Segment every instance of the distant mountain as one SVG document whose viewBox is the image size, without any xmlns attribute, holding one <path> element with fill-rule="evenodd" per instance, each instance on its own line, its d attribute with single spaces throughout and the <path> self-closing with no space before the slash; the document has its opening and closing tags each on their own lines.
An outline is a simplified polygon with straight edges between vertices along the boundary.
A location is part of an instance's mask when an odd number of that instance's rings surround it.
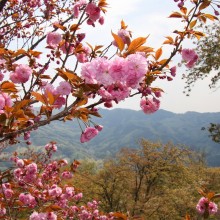
<svg viewBox="0 0 220 220">
<path fill-rule="evenodd" d="M 98 159 L 114 155 L 120 148 L 125 147 L 134 148 L 138 146 L 137 142 L 142 138 L 154 141 L 160 141 L 164 143 L 171 141 L 175 144 L 182 144 L 192 148 L 206 153 L 208 164 L 212 166 L 220 166 L 220 145 L 213 142 L 208 136 L 208 132 L 200 130 L 203 127 L 207 127 L 210 122 L 220 122 L 220 113 L 206 113 L 188 112 L 184 114 L 178 114 L 170 112 L 164 110 L 160 110 L 152 115 L 145 115 L 142 111 L 138 111 L 123 109 L 115 109 L 111 110 L 99 110 L 103 118 L 93 118 L 95 123 L 103 125 L 104 129 L 100 132 L 98 136 L 88 143 L 81 144 L 79 140 L 81 132 L 76 120 L 64 123 L 62 122 L 54 122 L 37 130 L 32 132 L 31 139 L 34 146 L 43 146 L 50 141 L 56 141 L 59 148 L 59 155 L 72 159 L 77 158 L 93 157 Z"/>
</svg>

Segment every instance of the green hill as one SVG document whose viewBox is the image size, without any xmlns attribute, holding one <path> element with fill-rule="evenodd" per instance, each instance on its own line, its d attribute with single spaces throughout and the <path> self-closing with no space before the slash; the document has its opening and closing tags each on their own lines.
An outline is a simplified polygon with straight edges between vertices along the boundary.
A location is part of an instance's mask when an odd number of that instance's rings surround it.
<svg viewBox="0 0 220 220">
<path fill-rule="evenodd" d="M 103 118 L 94 118 L 93 121 L 104 126 L 104 128 L 96 138 L 87 143 L 81 144 L 79 140 L 81 132 L 76 121 L 62 123 L 64 122 L 54 122 L 37 130 L 32 132 L 31 136 L 31 140 L 34 146 L 43 146 L 50 141 L 56 141 L 59 148 L 59 155 L 70 159 L 77 158 L 86 158 L 90 157 L 98 159 L 114 155 L 120 148 L 125 147 L 135 148 L 137 145 L 137 141 L 143 138 L 155 141 L 159 140 L 163 143 L 170 141 L 176 144 L 182 144 L 203 152 L 207 155 L 208 164 L 212 166 L 220 166 L 220 145 L 211 141 L 207 131 L 202 131 L 201 128 L 208 126 L 210 122 L 220 122 L 220 113 L 206 113 L 188 112 L 184 114 L 177 114 L 162 110 L 159 111 L 151 115 L 147 115 L 140 111 L 121 109 L 105 110 L 101 109 L 100 112 Z"/>
</svg>

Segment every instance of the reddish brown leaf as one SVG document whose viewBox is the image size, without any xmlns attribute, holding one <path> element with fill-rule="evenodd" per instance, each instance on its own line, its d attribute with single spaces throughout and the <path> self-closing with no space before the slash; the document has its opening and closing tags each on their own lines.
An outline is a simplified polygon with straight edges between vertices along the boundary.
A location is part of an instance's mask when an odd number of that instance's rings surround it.
<svg viewBox="0 0 220 220">
<path fill-rule="evenodd" d="M 32 92 L 32 94 L 31 92 L 32 96 L 34 96 L 36 100 L 41 102 L 46 105 L 47 103 L 47 102 L 44 96 L 36 92 Z"/>
<path fill-rule="evenodd" d="M 187 8 L 185 7 L 181 7 L 180 9 L 183 14 L 186 15 L 187 13 Z"/>
<path fill-rule="evenodd" d="M 203 14 L 203 16 L 204 16 L 210 20 L 212 21 L 217 20 L 219 19 L 217 17 L 210 14 Z"/>
<path fill-rule="evenodd" d="M 62 25 L 58 23 L 54 23 L 53 26 L 60 29 L 64 31 L 67 30 L 65 29 L 67 28 Z"/>
<path fill-rule="evenodd" d="M 2 83 L 1 86 L 1 90 L 4 92 L 17 92 L 17 90 L 14 83 L 7 81 L 6 81 Z"/>
<path fill-rule="evenodd" d="M 136 52 L 146 41 L 147 37 L 140 37 L 135 39 L 130 43 L 130 44 L 127 50 L 126 54 L 131 54 Z"/>
<path fill-rule="evenodd" d="M 199 9 L 200 11 L 206 8 L 210 5 L 211 1 L 209 0 L 204 0 L 200 6 L 199 5 Z"/>
<path fill-rule="evenodd" d="M 121 22 L 121 29 L 126 29 L 127 27 L 127 26 L 123 20 Z"/>
<path fill-rule="evenodd" d="M 156 51 L 155 56 L 156 61 L 157 60 L 161 57 L 162 53 L 162 48 L 160 48 Z"/>
<path fill-rule="evenodd" d="M 125 45 L 123 39 L 117 35 L 112 32 L 111 31 L 113 38 L 114 36 L 114 39 L 120 51 L 123 51 Z"/>
<path fill-rule="evenodd" d="M 171 18 L 182 18 L 184 16 L 180 13 L 178 12 L 174 12 L 168 17 Z"/>
<path fill-rule="evenodd" d="M 205 34 L 201 32 L 197 31 L 196 30 L 193 34 L 198 40 L 202 37 L 206 35 Z"/>
<path fill-rule="evenodd" d="M 198 20 L 194 20 L 190 22 L 190 29 L 191 29 L 196 25 L 197 21 Z"/>
<path fill-rule="evenodd" d="M 38 51 L 29 50 L 28 53 L 33 56 L 36 57 L 37 57 L 41 54 L 43 53 Z"/>
<path fill-rule="evenodd" d="M 72 26 L 71 24 L 70 31 L 75 31 L 79 29 L 79 25 L 77 24 L 73 24 Z"/>
</svg>

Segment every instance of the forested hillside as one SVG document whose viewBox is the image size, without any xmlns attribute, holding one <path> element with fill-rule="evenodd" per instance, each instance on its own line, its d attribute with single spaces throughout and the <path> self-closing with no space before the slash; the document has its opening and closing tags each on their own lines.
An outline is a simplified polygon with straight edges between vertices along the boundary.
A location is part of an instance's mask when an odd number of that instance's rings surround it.
<svg viewBox="0 0 220 220">
<path fill-rule="evenodd" d="M 150 115 L 146 115 L 139 111 L 120 109 L 116 109 L 112 110 L 101 110 L 101 114 L 104 118 L 94 118 L 95 123 L 105 126 L 98 136 L 88 143 L 81 144 L 79 139 L 81 132 L 77 124 L 70 121 L 65 123 L 59 122 L 53 122 L 49 125 L 38 129 L 37 131 L 33 131 L 31 140 L 34 146 L 41 146 L 50 141 L 56 141 L 60 151 L 59 157 L 63 156 L 71 159 L 76 158 L 83 158 L 87 157 L 98 158 L 103 158 L 114 155 L 120 148 L 125 147 L 134 148 L 137 146 L 137 142 L 142 138 L 148 139 L 154 141 L 160 141 L 163 143 L 170 141 L 176 144 L 186 145 L 191 148 L 204 152 L 207 156 L 208 164 L 212 166 L 220 166 L 220 148 L 219 144 L 213 142 L 208 136 L 209 135 L 207 131 L 201 130 L 202 127 L 207 127 L 210 122 L 219 122 L 220 118 L 220 113 L 206 113 L 188 112 L 184 114 L 176 114 L 168 111 L 160 110 L 154 114 Z"/>
</svg>

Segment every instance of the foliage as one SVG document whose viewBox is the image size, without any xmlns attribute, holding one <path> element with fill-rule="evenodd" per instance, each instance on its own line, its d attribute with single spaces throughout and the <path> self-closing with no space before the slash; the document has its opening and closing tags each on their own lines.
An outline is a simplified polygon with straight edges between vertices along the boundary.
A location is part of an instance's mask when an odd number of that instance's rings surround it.
<svg viewBox="0 0 220 220">
<path fill-rule="evenodd" d="M 198 80 L 203 79 L 204 79 L 209 76 L 212 76 L 210 85 L 208 86 L 211 88 L 215 88 L 218 86 L 218 82 L 220 78 L 220 59 L 219 55 L 220 49 L 220 27 L 219 20 L 211 25 L 206 25 L 204 28 L 201 24 L 201 29 L 202 27 L 206 36 L 196 43 L 196 51 L 200 58 L 197 63 L 192 69 L 188 69 L 186 74 L 185 77 L 187 86 L 185 88 L 189 94 L 189 91 L 190 93 L 192 87 Z"/>
<path fill-rule="evenodd" d="M 189 0 L 189 7 L 184 6 L 185 1 L 178 2 L 178 11 L 172 13 L 169 17 L 181 19 L 185 26 L 180 30 L 175 30 L 172 36 L 167 36 L 163 44 L 156 49 L 146 46 L 147 37 L 139 37 L 132 39 L 131 33 L 124 21 L 121 21 L 120 29 L 117 34 L 112 32 L 112 42 L 107 46 L 97 45 L 93 46 L 86 42 L 87 35 L 80 30 L 87 25 L 94 27 L 104 24 L 104 15 L 107 11 L 107 0 L 63 0 L 1 0 L 0 5 L 0 121 L 0 143 L 4 146 L 19 143 L 21 135 L 28 146 L 32 143 L 29 140 L 31 132 L 53 121 L 64 121 L 76 119 L 82 132 L 80 139 L 81 143 L 88 142 L 102 130 L 102 126 L 95 123 L 91 120 L 91 116 L 101 117 L 96 107 L 103 103 L 107 108 L 125 99 L 137 95 L 141 96 L 140 107 L 147 114 L 153 113 L 159 109 L 160 103 L 159 97 L 164 90 L 152 86 L 153 81 L 161 79 L 171 81 L 176 73 L 176 67 L 171 67 L 170 62 L 177 53 L 181 53 L 187 67 L 191 68 L 197 61 L 198 56 L 194 50 L 181 47 L 183 39 L 194 37 L 200 39 L 204 34 L 195 28 L 195 24 L 198 20 L 206 23 L 206 19 L 217 20 L 216 16 L 205 13 L 209 7 L 214 8 L 214 14 L 219 6 L 219 1 L 201 0 Z M 55 143 L 51 143 L 45 146 L 47 153 L 36 155 L 29 154 L 27 158 L 19 158 L 16 152 L 12 159 L 15 167 L 1 172 L 0 180 L 1 186 L 0 216 L 4 219 L 28 218 L 32 219 L 48 219 L 52 220 L 61 219 L 127 219 L 126 215 L 118 213 L 103 215 L 98 210 L 98 202 L 94 201 L 82 206 L 77 203 L 83 195 L 71 185 L 63 185 L 63 179 L 71 179 L 78 164 L 77 160 L 66 170 L 62 170 L 63 165 L 68 165 L 65 160 L 51 160 L 51 153 L 57 149 Z M 126 165 L 128 163 L 133 172 L 131 189 L 133 193 L 130 196 L 131 201 L 124 201 L 118 205 L 121 210 L 131 209 L 131 215 L 139 214 L 147 215 L 144 210 L 145 206 L 141 202 L 145 202 L 147 206 L 148 196 L 154 191 L 154 187 L 159 186 L 173 166 L 176 173 L 181 162 L 185 164 L 185 172 L 191 161 L 186 160 L 188 154 L 185 150 L 180 152 L 173 148 L 165 147 L 162 151 L 143 151 L 144 156 L 151 155 L 152 163 L 148 164 L 145 160 L 137 161 L 138 151 L 128 151 L 128 160 L 120 159 L 125 170 L 118 170 L 119 173 L 123 171 L 128 172 Z M 164 57 L 162 46 L 166 44 L 170 45 L 172 51 L 169 57 Z M 109 198 L 116 192 L 104 192 L 107 196 L 106 207 L 114 208 Z M 158 203 L 154 202 L 152 209 L 157 210 L 160 206 L 160 197 L 158 197 Z M 115 185 L 115 179 L 109 183 L 111 191 Z M 36 112 L 33 106 L 36 104 L 40 105 L 40 110 Z M 110 51 L 111 47 L 115 48 L 112 55 Z M 142 181 L 147 183 L 142 189 Z M 148 165 L 152 168 L 153 173 L 150 172 Z M 164 216 L 168 214 L 160 209 Z M 164 163 L 163 167 L 159 166 L 160 162 Z M 173 173 L 168 178 L 174 178 Z M 162 191 L 158 187 L 158 192 Z M 121 179 L 117 176 L 116 180 Z"/>
<path fill-rule="evenodd" d="M 76 173 L 76 185 L 80 186 L 86 197 L 91 199 L 91 195 L 95 198 L 101 201 L 101 208 L 108 213 L 111 210 L 127 213 L 132 217 L 138 216 L 144 219 L 182 219 L 187 212 L 195 215 L 195 211 L 194 207 L 199 197 L 196 192 L 205 177 L 205 168 L 202 157 L 186 148 L 182 148 L 179 146 L 175 146 L 171 143 L 164 145 L 158 142 L 153 143 L 146 140 L 141 140 L 139 149 L 122 149 L 114 159 L 110 159 L 105 161 L 103 168 L 99 169 L 96 173 L 83 169 Z"/>
<path fill-rule="evenodd" d="M 117 34 L 112 32 L 112 42 L 107 46 L 98 45 L 94 46 L 89 44 L 86 33 L 81 32 L 81 28 L 90 25 L 95 28 L 98 23 L 104 24 L 104 15 L 107 11 L 107 0 L 91 1 L 45 1 L 21 1 L 10 0 L 1 2 L 1 24 L 0 28 L 1 32 L 0 42 L 1 88 L 0 100 L 1 114 L 0 120 L 1 126 L 1 142 L 7 141 L 11 144 L 17 143 L 22 134 L 29 145 L 30 132 L 55 120 L 64 121 L 77 119 L 82 129 L 81 141 L 85 142 L 96 136 L 100 130 L 90 119 L 91 114 L 100 117 L 95 107 L 103 103 L 106 107 L 112 107 L 112 105 L 137 94 L 141 97 L 141 108 L 146 113 L 152 113 L 158 110 L 162 89 L 153 87 L 152 82 L 161 79 L 171 81 L 175 75 L 176 68 L 169 65 L 173 57 L 182 51 L 181 44 L 186 37 L 195 37 L 199 40 L 204 34 L 194 28 L 197 19 L 205 23 L 207 19 L 217 20 L 216 16 L 206 13 L 206 9 L 218 6 L 218 1 L 200 0 L 189 1 L 189 8 L 178 4 L 179 10 L 173 13 L 168 17 L 181 19 L 185 26 L 180 30 L 175 30 L 173 36 L 167 36 L 162 46 L 155 49 L 145 45 L 148 37 L 138 37 L 133 39 L 127 25 L 122 20 L 120 29 Z M 189 67 L 195 64 L 197 56 L 194 52 L 192 56 L 183 56 Z M 172 51 L 169 57 L 163 57 L 163 45 L 169 45 Z M 36 113 L 32 107 L 37 102 L 40 106 L 40 111 Z M 110 48 L 115 47 L 115 52 L 111 55 Z"/>
</svg>

